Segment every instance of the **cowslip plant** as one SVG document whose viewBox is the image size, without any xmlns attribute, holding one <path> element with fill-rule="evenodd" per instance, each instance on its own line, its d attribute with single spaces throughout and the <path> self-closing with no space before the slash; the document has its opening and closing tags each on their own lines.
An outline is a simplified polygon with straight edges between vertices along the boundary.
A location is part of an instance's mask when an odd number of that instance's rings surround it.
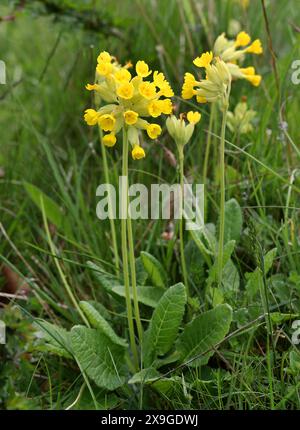
<svg viewBox="0 0 300 430">
<path fill-rule="evenodd" d="M 157 118 L 163 114 L 172 114 L 172 103 L 170 98 L 174 95 L 172 88 L 163 73 L 156 71 L 152 72 L 147 64 L 141 60 L 136 63 L 135 68 L 136 76 L 133 77 L 128 69 L 133 66 L 128 62 L 124 67 L 118 63 L 116 59 L 104 50 L 98 57 L 94 84 L 87 84 L 86 89 L 95 92 L 96 109 L 86 109 L 84 118 L 88 125 L 98 125 L 102 142 L 102 146 L 113 147 L 117 141 L 116 135 L 122 130 L 123 137 L 122 142 L 123 146 L 122 157 L 122 176 L 128 178 L 128 159 L 129 143 L 132 148 L 131 154 L 134 160 L 145 158 L 145 152 L 140 143 L 140 132 L 145 131 L 150 139 L 155 139 L 160 135 L 162 130 L 159 124 L 148 121 L 144 118 Z M 139 363 L 137 347 L 135 341 L 133 312 L 131 302 L 131 283 L 134 308 L 134 314 L 140 343 L 142 341 L 143 333 L 138 301 L 134 247 L 131 219 L 128 213 L 128 179 L 127 179 L 122 190 L 123 197 L 122 202 L 122 211 L 124 215 L 121 220 L 121 233 L 123 272 L 125 288 L 130 341 L 136 367 Z M 104 169 L 108 171 L 104 149 Z M 129 278 L 129 265 L 131 274 Z M 109 182 L 107 173 L 106 181 Z"/>
<path fill-rule="evenodd" d="M 224 242 L 225 202 L 225 142 L 226 120 L 229 103 L 229 99 L 231 87 L 231 75 L 227 66 L 220 58 L 214 58 L 212 52 L 206 52 L 194 60 L 195 65 L 200 68 L 204 68 L 207 77 L 197 82 L 192 74 L 186 72 L 182 92 L 182 97 L 186 99 L 196 96 L 198 103 L 213 102 L 219 101 L 223 114 L 222 118 L 220 152 L 220 220 L 219 233 L 218 266 L 218 282 L 221 286 L 222 278 L 223 246 Z"/>
<path fill-rule="evenodd" d="M 177 119 L 173 114 L 166 120 L 166 124 L 168 132 L 175 142 L 177 147 L 178 154 L 179 160 L 180 184 L 181 188 L 181 203 L 183 198 L 184 192 L 184 148 L 191 138 L 193 134 L 194 130 L 194 126 L 199 122 L 201 118 L 201 114 L 198 112 L 189 111 L 186 116 L 188 123 L 185 122 L 183 113 Z M 188 291 L 188 279 L 186 266 L 184 252 L 183 227 L 183 214 L 181 214 L 180 223 L 180 246 L 181 262 L 184 281 L 185 285 Z"/>
<path fill-rule="evenodd" d="M 262 54 L 263 50 L 260 40 L 258 38 L 251 43 L 251 38 L 246 32 L 242 31 L 237 36 L 235 40 L 228 40 L 223 32 L 216 40 L 212 51 L 204 53 L 193 61 L 194 65 L 199 68 L 205 70 L 205 79 L 197 79 L 192 73 L 186 73 L 184 77 L 184 81 L 182 89 L 182 99 L 190 99 L 195 96 L 198 103 L 213 103 L 218 102 L 222 111 L 222 120 L 220 142 L 220 155 L 219 159 L 220 169 L 220 216 L 219 235 L 218 252 L 217 256 L 218 262 L 218 284 L 221 285 L 222 281 L 222 269 L 224 238 L 225 208 L 225 142 L 226 124 L 232 81 L 236 79 L 246 79 L 255 86 L 259 85 L 261 81 L 261 76 L 257 75 L 253 66 L 243 68 L 238 65 L 243 61 L 247 53 Z M 206 149 L 204 172 L 206 176 L 209 150 L 209 145 Z M 212 124 L 211 120 L 210 125 L 209 133 L 211 133 Z"/>
</svg>

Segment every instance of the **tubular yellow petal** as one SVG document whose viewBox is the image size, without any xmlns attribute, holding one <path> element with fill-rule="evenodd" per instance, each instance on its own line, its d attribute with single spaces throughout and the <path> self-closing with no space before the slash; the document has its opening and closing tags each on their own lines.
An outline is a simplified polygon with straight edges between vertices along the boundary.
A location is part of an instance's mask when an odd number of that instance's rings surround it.
<svg viewBox="0 0 300 430">
<path fill-rule="evenodd" d="M 260 39 L 256 39 L 246 50 L 246 52 L 255 54 L 259 54 L 258 55 L 263 53 L 263 50 L 262 45 Z"/>
<path fill-rule="evenodd" d="M 210 50 L 210 52 L 203 53 L 201 56 L 196 58 L 193 62 L 198 68 L 202 67 L 206 68 L 211 62 L 213 58 L 213 54 Z"/>
<path fill-rule="evenodd" d="M 97 124 L 99 117 L 99 113 L 93 109 L 87 109 L 86 111 L 85 109 L 84 119 L 89 126 L 93 126 Z"/>
<path fill-rule="evenodd" d="M 132 98 L 134 93 L 134 86 L 131 84 L 133 83 L 125 82 L 120 85 L 117 90 L 117 94 L 120 98 L 127 99 L 127 100 Z"/>
<path fill-rule="evenodd" d="M 116 136 L 112 133 L 108 134 L 107 134 L 103 136 L 103 142 L 105 146 L 111 147 L 115 145 L 116 141 Z"/>
<path fill-rule="evenodd" d="M 237 47 L 242 46 L 242 47 L 247 45 L 251 42 L 251 38 L 250 37 L 246 32 L 243 31 L 237 34 L 239 35 L 236 36 L 235 45 Z"/>
<path fill-rule="evenodd" d="M 160 135 L 162 131 L 161 127 L 157 124 L 149 124 L 146 130 L 148 135 L 151 139 L 155 139 Z"/>
<path fill-rule="evenodd" d="M 136 71 L 137 75 L 144 78 L 148 76 L 153 72 L 149 70 L 149 66 L 145 62 L 140 60 L 136 64 Z"/>
<path fill-rule="evenodd" d="M 145 157 L 145 153 L 144 149 L 140 146 L 138 145 L 134 145 L 132 152 L 132 158 L 135 160 L 141 159 Z"/>
<path fill-rule="evenodd" d="M 114 127 L 116 120 L 111 114 L 104 114 L 99 117 L 98 122 L 102 130 L 107 131 L 112 131 Z"/>
<path fill-rule="evenodd" d="M 198 112 L 189 111 L 187 114 L 187 119 L 190 123 L 195 124 L 199 122 L 201 118 L 201 114 Z"/>
<path fill-rule="evenodd" d="M 131 110 L 127 110 L 129 111 L 124 112 L 123 117 L 124 115 L 125 123 L 129 125 L 133 125 L 137 122 L 138 116 L 139 116 L 137 112 Z"/>
</svg>

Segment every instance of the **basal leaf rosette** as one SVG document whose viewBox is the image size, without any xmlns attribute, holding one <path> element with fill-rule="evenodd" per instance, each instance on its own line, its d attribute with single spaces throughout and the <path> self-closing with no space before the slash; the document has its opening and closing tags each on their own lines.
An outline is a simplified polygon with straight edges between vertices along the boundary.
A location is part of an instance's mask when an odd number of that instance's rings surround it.
<svg viewBox="0 0 300 430">
<path fill-rule="evenodd" d="M 128 69 L 133 66 L 129 63 L 122 67 L 108 52 L 100 52 L 97 61 L 95 84 L 87 84 L 86 89 L 90 91 L 95 91 L 95 100 L 100 109 L 86 109 L 84 118 L 89 126 L 98 125 L 104 133 L 103 142 L 106 146 L 113 147 L 117 140 L 116 135 L 125 127 L 132 150 L 132 159 L 140 159 L 145 157 L 145 150 L 141 147 L 139 137 L 141 132 L 145 131 L 150 139 L 156 139 L 162 132 L 160 125 L 149 120 L 153 118 L 157 118 L 163 114 L 170 115 L 172 111 L 172 103 L 170 98 L 174 95 L 172 88 L 163 73 L 156 71 L 152 72 L 144 61 L 137 61 L 135 68 L 136 75 L 132 76 Z"/>
</svg>

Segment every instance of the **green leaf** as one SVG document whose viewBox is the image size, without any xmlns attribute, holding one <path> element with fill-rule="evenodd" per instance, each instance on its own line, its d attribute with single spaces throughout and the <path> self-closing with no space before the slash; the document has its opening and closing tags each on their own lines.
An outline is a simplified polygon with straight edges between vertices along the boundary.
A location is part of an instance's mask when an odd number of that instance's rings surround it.
<svg viewBox="0 0 300 430">
<path fill-rule="evenodd" d="M 186 301 L 187 299 L 185 287 L 181 282 L 169 288 L 163 295 L 154 311 L 147 331 L 145 334 L 144 351 L 143 349 L 144 359 L 144 364 L 147 368 L 151 365 L 157 356 L 166 354 L 172 347 L 176 339 L 181 321 L 184 313 Z"/>
<path fill-rule="evenodd" d="M 225 267 L 228 262 L 229 261 L 234 249 L 235 245 L 235 241 L 230 241 L 225 244 L 223 251 L 223 263 L 222 261 L 223 273 Z M 216 259 L 213 265 L 210 269 L 209 271 L 209 275 L 206 282 L 207 282 L 207 287 L 210 288 L 212 284 L 217 282 L 218 268 L 218 264 L 217 259 Z"/>
<path fill-rule="evenodd" d="M 120 280 L 118 279 L 114 276 L 104 271 L 102 267 L 90 261 L 87 261 L 87 265 L 92 271 L 92 273 L 96 280 L 98 281 L 102 288 L 106 290 L 107 292 L 111 292 L 113 287 L 120 284 Z"/>
<path fill-rule="evenodd" d="M 240 206 L 236 199 L 233 198 L 225 203 L 225 216 L 224 239 L 224 244 L 231 240 L 239 241 L 241 234 L 242 230 L 243 218 L 242 211 Z"/>
<path fill-rule="evenodd" d="M 239 273 L 236 267 L 231 259 L 229 259 L 223 269 L 222 276 L 222 290 L 224 291 L 225 297 L 230 297 L 232 293 L 237 293 L 239 289 L 240 282 L 240 278 Z"/>
<path fill-rule="evenodd" d="M 60 356 L 67 358 L 73 358 L 72 354 L 72 350 L 70 340 L 69 333 L 63 328 L 48 322 L 40 319 L 35 319 L 35 325 L 39 327 L 43 332 L 43 336 L 44 344 L 37 344 L 37 349 L 47 351 Z"/>
<path fill-rule="evenodd" d="M 125 288 L 115 276 L 111 275 L 104 271 L 101 267 L 90 261 L 88 261 L 87 264 L 89 268 L 93 271 L 93 274 L 101 286 L 111 295 L 118 300 L 123 299 L 126 297 Z M 141 286 L 137 285 L 138 299 L 139 302 L 151 307 L 155 308 L 164 291 L 161 287 L 145 286 Z M 132 291 L 131 293 L 131 298 L 133 299 Z"/>
<path fill-rule="evenodd" d="M 261 286 L 263 282 L 263 278 L 261 270 L 257 267 L 254 272 L 246 273 L 245 276 L 247 280 L 247 283 L 245 289 L 249 300 L 251 301 L 259 291 Z"/>
<path fill-rule="evenodd" d="M 159 393 L 163 395 L 163 396 L 178 395 L 178 393 L 182 392 L 183 390 L 182 378 L 175 376 L 171 378 L 166 378 L 161 376 L 161 375 L 157 370 L 152 367 L 142 370 L 134 375 L 128 382 L 130 384 L 134 384 L 149 385 Z"/>
<path fill-rule="evenodd" d="M 138 257 L 136 260 L 136 280 L 137 284 L 141 286 L 145 285 L 145 283 L 148 277 L 148 274 L 145 269 L 142 261 L 141 257 Z"/>
<path fill-rule="evenodd" d="M 221 304 L 197 317 L 186 326 L 182 334 L 178 337 L 177 348 L 181 355 L 181 361 L 185 362 L 195 357 L 199 357 L 190 363 L 191 366 L 194 366 L 207 364 L 209 357 L 214 354 L 213 347 L 224 339 L 229 330 L 232 319 L 232 310 L 230 306 L 226 304 Z"/>
<path fill-rule="evenodd" d="M 270 317 L 273 323 L 277 324 L 281 324 L 286 321 L 291 321 L 291 320 L 299 317 L 299 315 L 294 313 L 287 313 L 275 312 L 271 312 L 270 315 Z"/>
<path fill-rule="evenodd" d="M 141 252 L 141 259 L 143 263 L 145 269 L 148 274 L 148 275 L 154 286 L 158 287 L 165 288 L 167 284 L 167 275 L 164 269 L 159 261 L 154 257 L 150 254 L 146 252 Z"/>
<path fill-rule="evenodd" d="M 131 379 L 127 382 L 130 384 L 144 384 L 148 382 L 150 382 L 156 379 L 160 376 L 160 374 L 155 368 L 151 367 L 148 368 L 144 369 L 143 369 L 139 372 L 133 375 Z"/>
<path fill-rule="evenodd" d="M 94 307 L 89 302 L 85 301 L 81 301 L 80 306 L 83 311 L 86 315 L 90 323 L 93 327 L 97 329 L 104 334 L 114 343 L 121 346 L 126 347 L 128 346 L 126 340 L 118 336 L 110 325 Z"/>
<path fill-rule="evenodd" d="M 71 232 L 71 228 L 65 215 L 55 201 L 49 197 L 42 191 L 39 188 L 32 184 L 25 182 L 24 185 L 26 191 L 32 200 L 42 212 L 42 208 L 41 201 L 43 201 L 44 208 L 47 219 L 59 229 L 60 229 L 70 236 Z"/>
<path fill-rule="evenodd" d="M 203 256 L 195 242 L 192 240 L 190 240 L 185 247 L 184 251 L 186 264 L 189 277 L 192 281 L 197 287 L 203 283 L 205 276 L 205 268 L 204 270 L 205 261 Z"/>
<path fill-rule="evenodd" d="M 71 341 L 74 354 L 78 361 L 82 370 L 100 387 L 111 391 L 123 385 L 125 381 L 124 370 L 124 348 L 114 343 L 106 336 L 97 330 L 80 326 L 74 326 L 71 331 Z"/>
<path fill-rule="evenodd" d="M 138 300 L 139 302 L 151 307 L 155 308 L 160 299 L 164 292 L 161 287 L 141 286 L 137 286 L 137 290 Z M 125 291 L 125 287 L 120 285 L 118 286 L 113 287 L 111 291 L 115 294 L 123 298 L 127 297 L 126 296 Z M 133 299 L 133 295 L 131 290 L 130 295 L 131 299 Z"/>
<path fill-rule="evenodd" d="M 293 350 L 289 352 L 290 367 L 291 369 L 294 374 L 300 375 L 300 354 L 298 350 Z"/>
</svg>

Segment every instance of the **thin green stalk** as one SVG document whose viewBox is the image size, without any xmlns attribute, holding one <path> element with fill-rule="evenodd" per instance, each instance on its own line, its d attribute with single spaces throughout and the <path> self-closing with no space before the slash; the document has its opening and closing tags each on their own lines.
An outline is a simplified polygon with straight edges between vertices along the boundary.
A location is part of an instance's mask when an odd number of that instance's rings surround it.
<svg viewBox="0 0 300 430">
<path fill-rule="evenodd" d="M 184 251 L 184 245 L 183 222 L 183 209 L 184 187 L 184 146 L 182 145 L 178 145 L 179 158 L 180 174 L 181 199 L 181 207 L 182 209 L 180 219 L 179 233 L 180 245 L 180 249 L 181 263 L 182 271 L 184 282 L 187 292 L 189 291 L 188 280 L 187 270 L 186 265 Z"/>
<path fill-rule="evenodd" d="M 224 235 L 225 221 L 225 144 L 226 124 L 227 114 L 229 102 L 230 86 L 229 86 L 227 94 L 223 111 L 221 131 L 220 153 L 219 157 L 220 179 L 220 212 L 219 235 L 218 254 L 217 258 L 218 278 L 218 284 L 220 288 L 222 282 L 223 260 Z"/>
<path fill-rule="evenodd" d="M 205 185 L 207 180 L 208 162 L 209 160 L 210 150 L 212 139 L 212 131 L 215 117 L 216 109 L 215 104 L 214 102 L 211 106 L 210 118 L 209 122 L 209 126 L 206 144 L 206 148 L 204 161 L 203 172 L 203 184 Z"/>
<path fill-rule="evenodd" d="M 122 209 L 126 212 L 122 214 L 121 225 L 122 256 L 123 264 L 123 270 L 126 302 L 129 333 L 131 348 L 136 368 L 138 368 L 138 353 L 136 344 L 135 339 L 132 307 L 130 293 L 130 286 L 128 264 L 127 232 L 128 203 L 128 142 L 126 130 L 123 127 L 123 147 L 122 170 L 122 176 L 126 178 L 126 182 L 125 189 L 122 189 Z"/>
<path fill-rule="evenodd" d="M 116 273 L 117 277 L 119 274 L 120 267 L 118 249 L 117 242 L 115 224 L 113 216 L 112 207 L 112 203 L 110 191 L 108 186 L 107 190 L 108 204 L 108 211 L 111 231 L 112 243 L 115 263 Z M 100 136 L 102 156 L 104 173 L 105 179 L 106 184 L 110 184 L 110 179 L 107 160 L 105 144 L 104 146 L 102 137 L 102 131 L 99 126 L 99 136 Z"/>
<path fill-rule="evenodd" d="M 134 310 L 135 317 L 137 328 L 140 343 L 142 342 L 143 334 L 143 330 L 140 317 L 138 298 L 137 290 L 136 275 L 135 259 L 134 252 L 134 245 L 132 229 L 132 225 L 131 221 L 130 214 L 128 214 L 127 223 L 128 240 L 129 246 L 129 258 L 131 273 L 131 280 L 133 296 Z"/>
</svg>

